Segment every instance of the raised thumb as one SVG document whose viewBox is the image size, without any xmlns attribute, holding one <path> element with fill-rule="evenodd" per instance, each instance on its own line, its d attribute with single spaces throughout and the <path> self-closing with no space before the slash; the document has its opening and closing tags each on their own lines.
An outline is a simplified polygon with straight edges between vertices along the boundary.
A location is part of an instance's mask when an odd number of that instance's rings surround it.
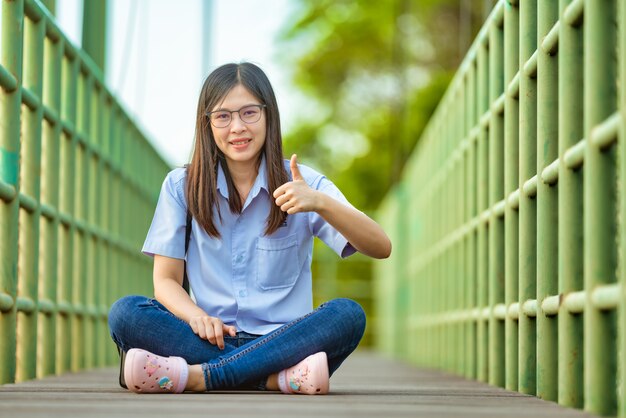
<svg viewBox="0 0 626 418">
<path fill-rule="evenodd" d="M 297 163 L 297 155 L 293 154 L 290 161 L 290 167 L 292 175 L 292 178 L 294 181 L 299 180 L 303 180 L 303 178 L 299 170 Z"/>
</svg>

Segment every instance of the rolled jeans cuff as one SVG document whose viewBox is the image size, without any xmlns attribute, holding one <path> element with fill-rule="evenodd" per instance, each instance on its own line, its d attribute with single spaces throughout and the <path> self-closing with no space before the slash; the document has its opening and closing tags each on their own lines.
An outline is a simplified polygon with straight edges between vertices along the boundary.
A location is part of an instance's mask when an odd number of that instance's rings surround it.
<svg viewBox="0 0 626 418">
<path fill-rule="evenodd" d="M 212 389 L 210 381 L 209 368 L 208 364 L 206 363 L 202 363 L 201 365 L 203 373 L 206 390 L 209 391 Z"/>
</svg>

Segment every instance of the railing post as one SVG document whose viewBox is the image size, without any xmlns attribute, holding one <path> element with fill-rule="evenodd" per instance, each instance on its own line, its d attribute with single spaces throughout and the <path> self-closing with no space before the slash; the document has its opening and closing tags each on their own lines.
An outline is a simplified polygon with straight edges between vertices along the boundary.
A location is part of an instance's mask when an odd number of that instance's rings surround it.
<svg viewBox="0 0 626 418">
<path fill-rule="evenodd" d="M 465 102 L 465 114 L 467 129 L 466 133 L 468 140 L 465 175 L 466 181 L 466 194 L 465 221 L 469 222 L 477 217 L 478 213 L 477 204 L 477 146 L 472 134 L 477 121 L 476 99 L 476 75 L 475 66 L 471 65 L 464 81 L 466 93 Z M 466 236 L 466 256 L 467 260 L 465 286 L 468 290 L 466 296 L 466 305 L 468 310 L 473 310 L 477 308 L 477 252 L 478 238 L 476 229 L 472 229 Z M 466 345 L 465 376 L 472 379 L 476 379 L 478 374 L 477 363 L 477 318 L 469 317 L 466 322 Z"/>
<path fill-rule="evenodd" d="M 558 125 L 555 121 L 558 116 L 558 75 L 557 58 L 552 56 L 541 47 L 542 41 L 553 27 L 558 18 L 558 3 L 554 2 L 539 1 L 538 6 L 537 40 L 539 40 L 537 50 L 537 137 L 536 141 L 537 205 L 537 355 L 537 396 L 547 400 L 556 401 L 558 397 L 558 372 L 557 333 L 558 319 L 553 316 L 547 317 L 541 306 L 545 298 L 558 293 L 558 202 L 557 185 L 549 185 L 542 180 L 542 171 L 558 157 Z"/>
<path fill-rule="evenodd" d="M 498 386 L 504 386 L 505 380 L 505 357 L 504 320 L 496 316 L 496 306 L 504 304 L 504 272 L 505 268 L 504 241 L 504 221 L 502 217 L 490 209 L 488 237 L 489 244 L 488 303 L 490 313 L 489 322 L 489 383 Z M 491 106 L 488 131 L 489 153 L 489 207 L 492 208 L 504 198 L 504 125 L 503 114 L 498 111 L 495 106 Z M 494 19 L 491 23 L 489 29 L 489 103 L 495 103 L 500 97 L 504 90 L 503 33 L 501 23 Z"/>
<path fill-rule="evenodd" d="M 477 268 L 478 272 L 477 295 L 477 305 L 480 310 L 477 332 L 477 378 L 487 383 L 489 374 L 488 349 L 489 340 L 488 329 L 488 318 L 483 316 L 484 309 L 488 307 L 489 298 L 488 294 L 489 252 L 487 220 L 482 218 L 483 213 L 488 209 L 489 173 L 488 157 L 489 149 L 487 129 L 479 124 L 477 166 L 477 201 L 479 222 L 478 235 Z M 488 84 L 489 74 L 487 46 L 484 39 L 478 47 L 477 58 L 477 108 L 479 121 L 488 109 Z"/>
<path fill-rule="evenodd" d="M 558 127 L 559 143 L 558 197 L 559 283 L 558 293 L 565 296 L 572 292 L 583 290 L 584 267 L 583 262 L 583 170 L 573 170 L 565 165 L 565 153 L 584 137 L 583 120 L 583 88 L 572 88 L 572 86 L 583 86 L 583 31 L 580 25 L 571 25 L 563 19 L 564 12 L 572 0 L 560 0 L 560 14 L 558 63 L 559 69 L 558 79 L 559 103 Z M 566 406 L 580 408 L 584 407 L 583 342 L 583 315 L 571 313 L 562 303 L 558 312 L 558 346 L 559 354 L 558 397 L 559 403 Z"/>
<path fill-rule="evenodd" d="M 17 282 L 18 249 L 19 181 L 20 132 L 21 124 L 21 102 L 24 0 L 3 1 L 2 10 L 2 64 L 14 81 L 14 85 L 10 87 L 3 85 L 0 93 L 3 97 L 0 101 L 0 118 L 3 122 L 0 126 L 0 186 L 3 191 L 2 195 L 4 200 L 0 202 L 0 254 L 0 299 L 2 311 L 0 315 L 0 362 L 4 365 L 0 369 L 0 383 L 14 382 L 16 367 Z"/>
<path fill-rule="evenodd" d="M 524 184 L 536 174 L 536 135 L 537 131 L 536 120 L 536 105 L 537 91 L 536 80 L 524 70 L 526 62 L 530 60 L 537 47 L 537 31 L 536 27 L 537 7 L 537 0 L 520 1 L 520 26 L 519 117 L 519 154 L 520 158 L 519 167 L 519 186 L 520 190 L 519 203 L 519 373 L 519 391 L 526 394 L 536 394 L 536 318 L 529 315 L 525 308 L 525 303 L 536 299 L 536 202 L 533 197 L 524 192 Z"/>
<path fill-rule="evenodd" d="M 46 106 L 57 118 L 54 122 L 48 121 L 44 123 L 42 142 L 42 168 L 43 174 L 41 203 L 53 208 L 59 208 L 59 187 L 61 123 L 59 116 L 61 109 L 61 63 L 63 58 L 64 40 L 57 40 L 45 39 L 45 70 L 44 81 L 43 102 Z M 42 218 L 42 229 L 41 233 L 43 269 L 40 279 L 40 297 L 50 306 L 56 306 L 58 300 L 57 296 L 58 282 L 58 267 L 59 217 L 55 215 Z M 41 363 L 38 367 L 38 378 L 55 373 L 57 322 L 58 316 L 56 311 L 42 312 L 40 319 L 41 334 L 38 350 Z"/>
<path fill-rule="evenodd" d="M 514 205 L 510 196 L 519 188 L 519 105 L 518 96 L 509 90 L 510 85 L 519 73 L 519 5 L 506 2 L 504 13 L 504 57 L 505 103 L 504 128 L 505 132 L 504 155 L 505 162 L 504 169 L 504 186 L 506 202 L 505 211 L 505 303 L 507 307 L 505 326 L 505 387 L 509 390 L 517 390 L 519 377 L 518 368 L 518 348 L 519 334 L 518 318 L 513 318 L 508 308 L 513 304 L 519 301 L 519 260 L 518 207 Z"/>
<path fill-rule="evenodd" d="M 467 130 L 465 112 L 465 97 L 467 93 L 464 88 L 460 88 L 456 99 L 455 116 L 459 122 L 456 126 L 455 134 L 458 141 L 457 148 L 461 148 L 455 170 L 455 193 L 457 200 L 454 229 L 460 228 L 465 222 L 468 191 L 465 186 L 465 176 L 467 169 L 467 148 L 463 146 L 467 138 Z M 468 309 L 466 298 L 468 290 L 466 277 L 468 265 L 466 256 L 467 252 L 467 241 L 464 236 L 457 242 L 457 262 L 454 274 L 454 282 L 456 286 L 455 297 L 455 307 L 461 311 Z M 466 323 L 470 318 L 460 318 L 455 326 L 456 338 L 454 342 L 456 344 L 454 354 L 456 361 L 455 374 L 464 375 L 467 368 L 465 352 L 467 348 L 467 330 Z"/>
<path fill-rule="evenodd" d="M 408 261 L 405 255 L 404 249 L 408 240 L 406 227 L 408 223 L 406 218 L 408 199 L 404 186 L 404 182 L 399 182 L 396 186 L 396 198 L 398 202 L 396 222 L 395 224 L 397 231 L 395 235 L 397 240 L 395 249 L 396 263 L 394 264 L 395 290 L 394 323 L 394 339 L 396 340 L 395 353 L 404 359 L 410 359 L 410 349 L 407 343 L 409 339 L 401 338 L 411 321 L 407 320 L 410 316 L 409 304 L 410 296 L 410 285 L 407 272 Z"/>
<path fill-rule="evenodd" d="M 37 369 L 38 303 L 39 266 L 40 258 L 40 223 L 41 213 L 40 196 L 43 106 L 41 102 L 43 86 L 45 20 L 41 19 L 36 22 L 26 17 L 24 24 L 23 88 L 27 89 L 39 102 L 35 109 L 23 107 L 23 138 L 21 147 L 20 176 L 20 194 L 27 197 L 33 203 L 31 210 L 19 209 L 18 236 L 20 250 L 18 263 L 17 292 L 18 300 L 25 305 L 30 305 L 28 309 L 17 312 L 17 355 L 18 361 L 16 373 L 16 381 L 23 381 L 35 378 Z"/>
<path fill-rule="evenodd" d="M 92 344 L 88 341 L 90 337 L 88 323 L 89 319 L 88 312 L 87 297 L 88 265 L 87 261 L 91 255 L 88 250 L 90 243 L 90 235 L 85 228 L 77 228 L 74 240 L 74 255 L 72 297 L 72 302 L 75 307 L 72 329 L 72 370 L 76 371 L 88 367 L 89 349 Z M 89 197 L 89 164 L 92 153 L 88 140 L 89 130 L 89 124 L 90 94 L 93 88 L 93 77 L 80 71 L 78 79 L 77 102 L 77 122 L 76 127 L 77 133 L 81 139 L 79 146 L 77 147 L 74 184 L 75 196 L 82 197 L 75 200 L 75 220 L 82 225 L 89 225 L 88 209 Z"/>
<path fill-rule="evenodd" d="M 594 127 L 604 121 L 616 110 L 617 100 L 615 81 L 617 77 L 617 34 L 615 29 L 616 9 L 615 1 L 609 0 L 600 2 L 587 0 L 584 4 L 584 127 L 586 139 L 584 185 L 584 235 L 584 276 L 586 295 L 585 314 L 585 409 L 592 413 L 613 416 L 616 412 L 617 395 L 615 386 L 616 378 L 616 322 L 617 316 L 615 310 L 603 311 L 593 305 L 591 294 L 597 285 L 616 282 L 617 254 L 615 240 L 617 232 L 615 218 L 617 212 L 616 199 L 616 152 L 614 146 L 602 151 L 591 139 Z"/>
<path fill-rule="evenodd" d="M 104 74 L 105 70 L 106 48 L 106 31 L 107 9 L 107 0 L 89 0 L 84 1 L 83 18 L 82 45 L 85 51 Z"/>
<path fill-rule="evenodd" d="M 56 14 L 56 0 L 40 0 L 43 5 L 47 8 L 51 15 L 52 14 L 54 17 Z"/>
<path fill-rule="evenodd" d="M 60 374 L 72 370 L 72 349 L 73 345 L 72 330 L 77 320 L 76 315 L 68 308 L 72 306 L 73 299 L 74 265 L 76 261 L 75 246 L 77 231 L 75 222 L 63 222 L 59 232 L 59 270 L 57 299 L 61 308 L 57 323 L 57 343 L 56 372 Z M 75 187 L 76 159 L 78 144 L 77 132 L 69 130 L 63 133 L 60 142 L 60 160 L 59 181 L 60 187 L 59 210 L 69 216 L 75 217 L 75 202 L 76 198 Z M 62 119 L 76 126 L 76 111 L 77 83 L 79 72 L 79 62 L 77 57 L 69 58 L 65 57 L 62 64 L 61 115 Z"/>
</svg>

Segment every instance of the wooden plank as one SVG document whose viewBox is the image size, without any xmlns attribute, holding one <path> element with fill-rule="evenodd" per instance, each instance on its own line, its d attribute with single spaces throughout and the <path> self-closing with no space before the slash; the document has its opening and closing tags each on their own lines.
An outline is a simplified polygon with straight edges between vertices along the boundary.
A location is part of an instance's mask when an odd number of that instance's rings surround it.
<svg viewBox="0 0 626 418">
<path fill-rule="evenodd" d="M 292 417 L 417 417 L 519 417 L 546 418 L 561 417 L 574 418 L 592 416 L 581 411 L 563 408 L 554 403 L 433 370 L 417 368 L 381 357 L 376 353 L 361 351 L 351 356 L 331 379 L 331 393 L 326 396 L 286 396 L 278 393 L 250 392 L 215 392 L 203 394 L 163 395 L 137 395 L 118 387 L 116 369 L 108 368 L 0 386 L 0 417 L 20 418 L 25 417 L 120 417 L 124 416 L 141 417 L 174 416 L 202 417 L 213 416 L 244 417 Z"/>
</svg>

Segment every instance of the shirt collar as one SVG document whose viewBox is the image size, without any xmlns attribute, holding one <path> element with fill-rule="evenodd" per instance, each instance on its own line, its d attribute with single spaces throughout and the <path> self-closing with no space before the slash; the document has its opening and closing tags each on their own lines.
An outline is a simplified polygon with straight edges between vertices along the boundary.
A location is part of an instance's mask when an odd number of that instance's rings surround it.
<svg viewBox="0 0 626 418">
<path fill-rule="evenodd" d="M 261 188 L 265 189 L 269 194 L 269 188 L 267 180 L 266 165 L 266 161 L 264 154 L 262 157 L 257 176 L 249 194 L 248 201 L 257 196 Z M 217 179 L 217 188 L 225 199 L 229 198 L 228 186 L 227 185 L 225 175 L 223 170 L 221 161 L 218 162 Z"/>
</svg>

